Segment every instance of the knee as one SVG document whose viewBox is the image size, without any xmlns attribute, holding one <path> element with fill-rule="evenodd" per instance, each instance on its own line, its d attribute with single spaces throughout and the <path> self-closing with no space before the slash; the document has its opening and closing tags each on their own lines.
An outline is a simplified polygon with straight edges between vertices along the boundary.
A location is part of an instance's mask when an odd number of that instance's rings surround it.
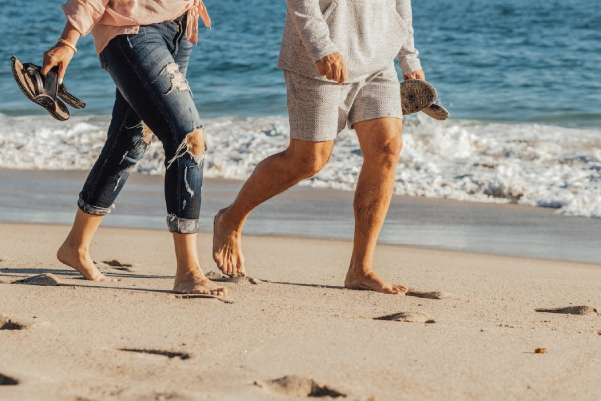
<svg viewBox="0 0 601 401">
<path fill-rule="evenodd" d="M 320 172 L 328 161 L 328 156 L 318 153 L 312 153 L 314 154 L 292 155 L 289 158 L 290 163 L 289 164 L 291 171 L 295 177 L 303 179 L 312 177 Z"/>
<path fill-rule="evenodd" d="M 403 147 L 402 132 L 402 120 L 389 125 L 377 135 L 373 135 L 374 140 L 363 148 L 364 159 L 376 162 L 387 168 L 391 168 L 396 167 Z"/>
<path fill-rule="evenodd" d="M 200 156 L 204 154 L 206 150 L 206 135 L 203 127 L 196 129 L 190 133 L 186 137 L 186 141 L 188 146 L 188 150 L 192 155 L 196 156 Z"/>
</svg>

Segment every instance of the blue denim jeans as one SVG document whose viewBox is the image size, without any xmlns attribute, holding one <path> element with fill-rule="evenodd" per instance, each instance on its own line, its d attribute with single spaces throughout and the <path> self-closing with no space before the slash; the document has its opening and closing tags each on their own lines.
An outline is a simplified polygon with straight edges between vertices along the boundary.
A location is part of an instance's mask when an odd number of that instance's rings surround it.
<svg viewBox="0 0 601 401">
<path fill-rule="evenodd" d="M 78 205 L 81 210 L 91 215 L 104 215 L 110 212 L 118 195 L 136 164 L 145 155 L 152 132 L 162 143 L 165 154 L 165 195 L 167 210 L 167 224 L 170 231 L 184 234 L 197 233 L 201 201 L 204 154 L 194 154 L 188 143 L 188 134 L 201 135 L 204 142 L 204 133 L 191 91 L 185 78 L 192 46 L 185 37 L 185 19 L 176 21 L 170 21 L 141 27 L 138 34 L 116 36 L 99 56 L 102 67 L 110 74 L 117 87 L 116 98 L 106 142 L 99 158 L 92 169 L 80 194 Z"/>
</svg>

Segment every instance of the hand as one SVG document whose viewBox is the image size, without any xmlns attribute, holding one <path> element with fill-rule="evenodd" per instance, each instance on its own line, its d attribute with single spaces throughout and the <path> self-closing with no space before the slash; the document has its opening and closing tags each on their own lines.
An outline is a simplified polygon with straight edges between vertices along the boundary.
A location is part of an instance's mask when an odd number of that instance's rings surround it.
<svg viewBox="0 0 601 401">
<path fill-rule="evenodd" d="M 418 70 L 406 75 L 403 75 L 403 79 L 406 80 L 413 79 L 424 80 L 425 82 L 426 78 L 423 69 L 419 69 L 421 70 Z"/>
<path fill-rule="evenodd" d="M 58 66 L 58 77 L 62 80 L 65 74 L 68 65 L 73 57 L 74 53 L 72 49 L 65 45 L 57 44 L 51 49 L 44 53 L 43 66 L 41 70 L 41 74 L 45 76 L 53 67 Z"/>
<path fill-rule="evenodd" d="M 341 84 L 345 82 L 348 77 L 348 72 L 342 55 L 338 52 L 326 56 L 322 58 L 316 62 L 316 66 L 320 74 L 328 79 L 333 80 Z"/>
</svg>

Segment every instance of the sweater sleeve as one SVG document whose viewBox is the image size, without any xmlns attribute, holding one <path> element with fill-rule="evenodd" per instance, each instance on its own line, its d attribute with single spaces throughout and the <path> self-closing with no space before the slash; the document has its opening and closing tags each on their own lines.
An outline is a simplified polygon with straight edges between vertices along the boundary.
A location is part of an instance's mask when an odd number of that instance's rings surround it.
<svg viewBox="0 0 601 401">
<path fill-rule="evenodd" d="M 325 56 L 333 53 L 338 52 L 337 46 L 331 40 L 328 26 L 320 9 L 318 0 L 286 0 L 288 5 L 288 12 L 293 22 L 295 27 L 301 38 L 305 47 L 311 56 L 314 62 L 316 62 Z"/>
<path fill-rule="evenodd" d="M 88 34 L 92 29 L 96 23 L 100 21 L 105 13 L 106 7 L 110 0 L 68 0 L 67 3 L 62 5 L 61 8 L 70 24 L 83 36 Z"/>
<path fill-rule="evenodd" d="M 405 75 L 409 74 L 415 71 L 422 69 L 420 61 L 418 57 L 419 53 L 414 44 L 414 31 L 412 21 L 412 15 L 411 0 L 397 0 L 397 10 L 403 20 L 407 26 L 409 34 L 398 55 L 400 67 Z"/>
</svg>

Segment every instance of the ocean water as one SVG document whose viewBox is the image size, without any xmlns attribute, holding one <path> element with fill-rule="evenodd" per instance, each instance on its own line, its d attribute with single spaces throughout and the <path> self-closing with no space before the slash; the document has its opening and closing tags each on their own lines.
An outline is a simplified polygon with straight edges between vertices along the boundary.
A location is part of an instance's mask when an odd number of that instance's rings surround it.
<svg viewBox="0 0 601 401">
<path fill-rule="evenodd" d="M 502 202 L 555 208 L 565 214 L 601 218 L 601 3 L 597 0 L 464 0 L 419 0 L 413 2 L 416 43 L 428 78 L 438 88 L 440 102 L 450 110 L 453 119 L 443 123 L 421 116 L 408 118 L 404 135 L 405 146 L 397 176 L 395 193 L 483 202 Z M 285 1 L 241 0 L 205 0 L 213 21 L 213 30 L 203 30 L 192 57 L 188 78 L 209 135 L 210 154 L 207 171 L 208 176 L 245 179 L 259 160 L 286 147 L 288 137 L 284 80 L 276 65 L 286 9 Z M 99 66 L 90 37 L 82 38 L 65 80 L 70 90 L 89 104 L 84 111 L 73 111 L 71 121 L 59 124 L 23 96 L 12 79 L 8 60 L 14 53 L 23 61 L 41 62 L 43 52 L 55 42 L 65 22 L 59 7 L 62 1 L 30 0 L 27 7 L 13 0 L 0 0 L 0 60 L 6 60 L 0 74 L 0 168 L 26 169 L 89 169 L 102 147 L 115 90 L 110 78 Z M 355 134 L 347 132 L 340 136 L 329 166 L 305 185 L 352 190 L 362 161 Z M 154 144 L 138 171 L 161 175 L 163 157 L 159 142 Z"/>
</svg>

